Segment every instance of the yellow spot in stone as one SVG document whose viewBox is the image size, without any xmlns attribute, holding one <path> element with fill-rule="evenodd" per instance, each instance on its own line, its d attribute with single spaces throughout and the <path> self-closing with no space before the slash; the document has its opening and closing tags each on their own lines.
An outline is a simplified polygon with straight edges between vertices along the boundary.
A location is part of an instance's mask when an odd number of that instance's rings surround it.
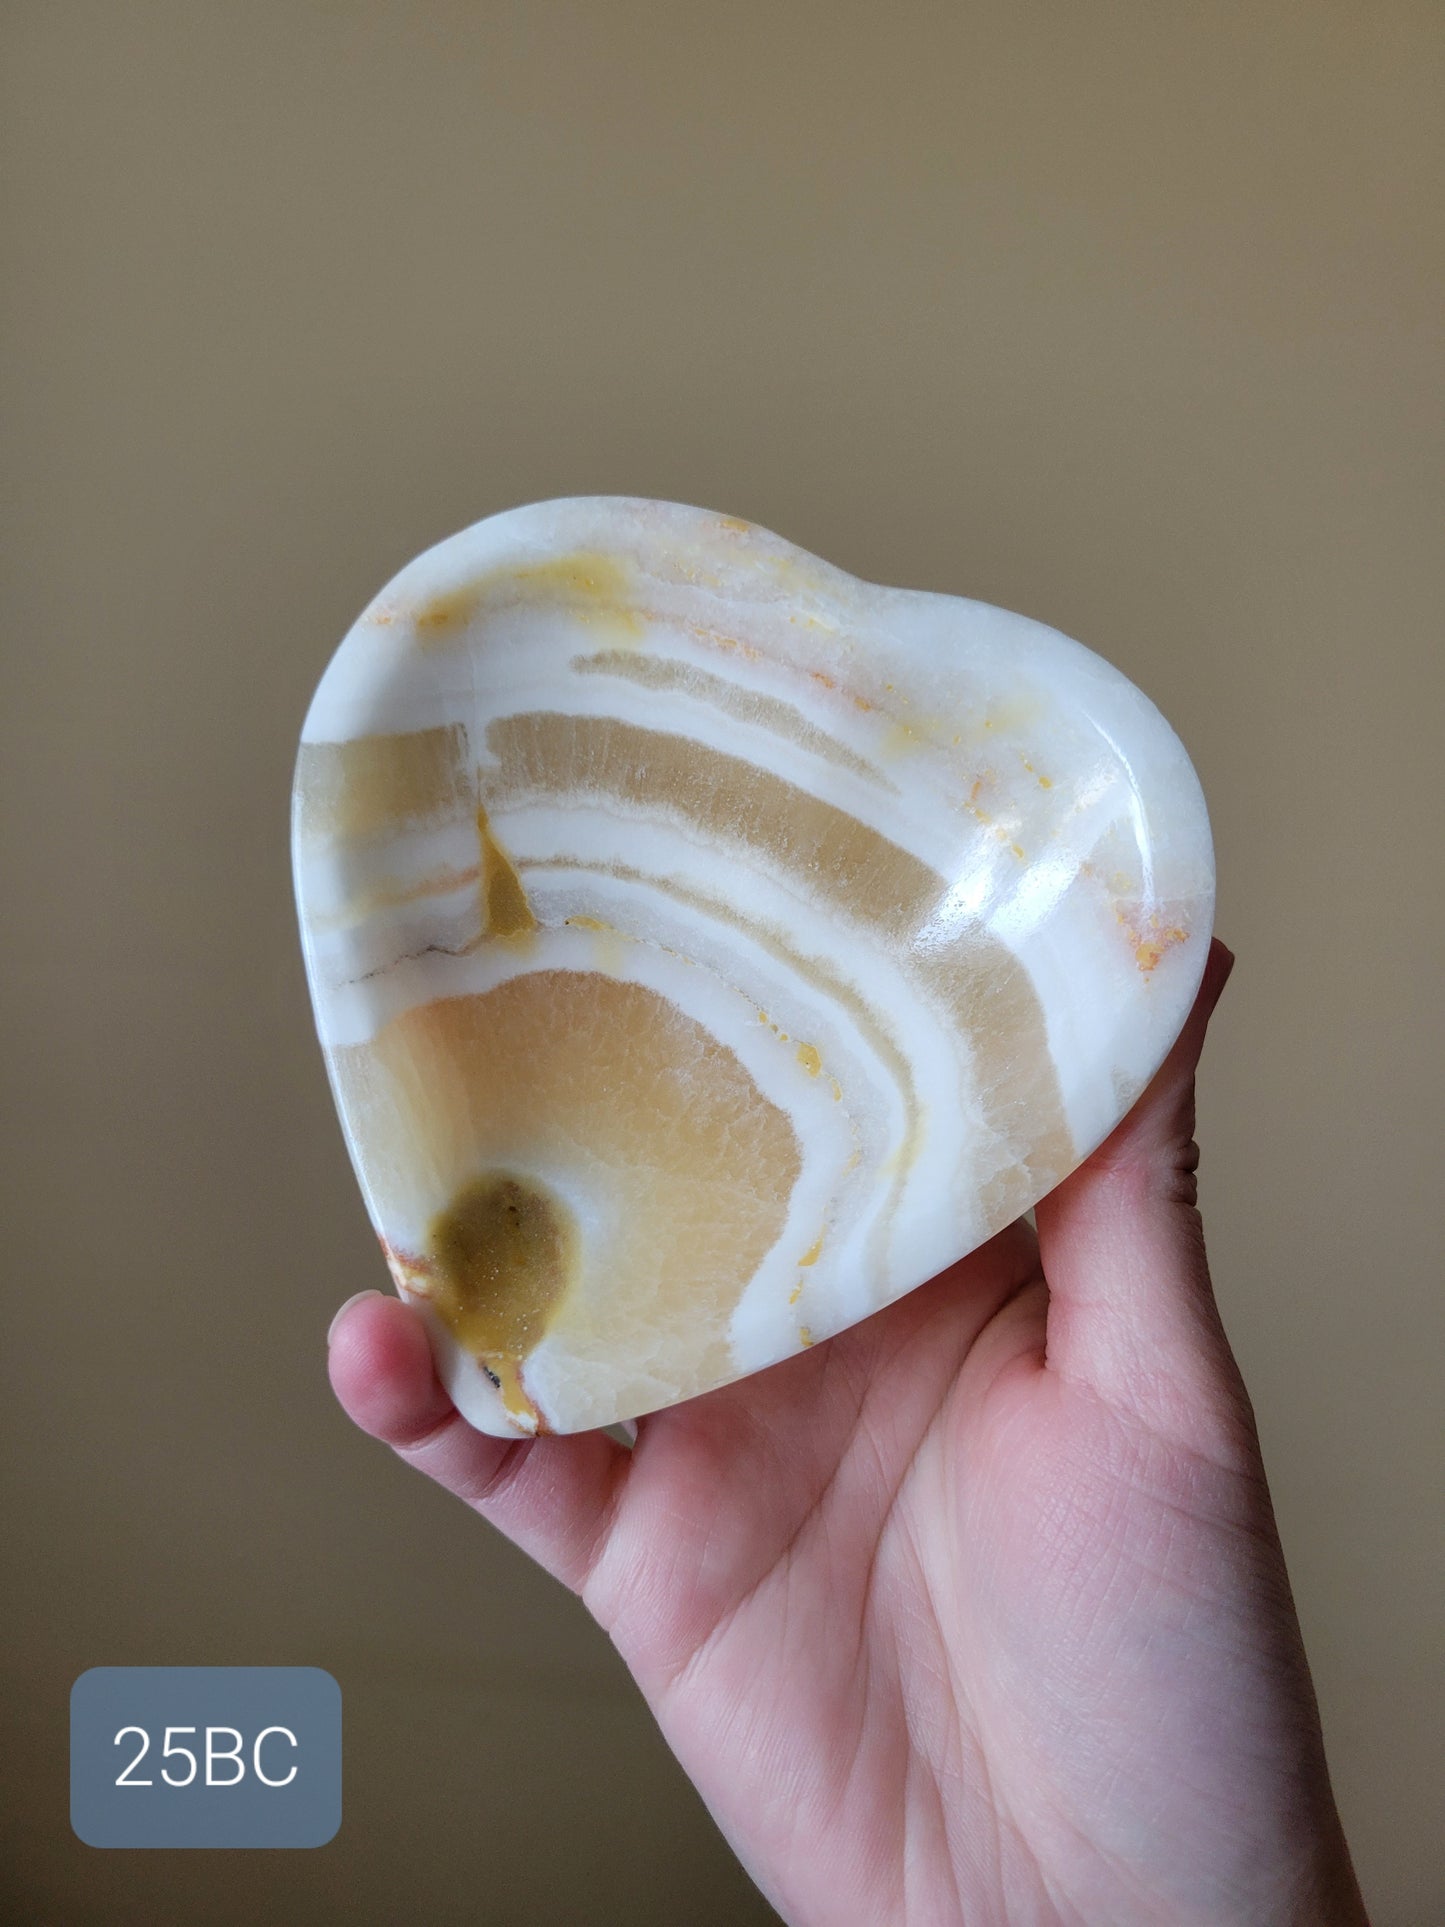
<svg viewBox="0 0 1445 1927">
<path fill-rule="evenodd" d="M 918 733 L 912 725 L 893 720 L 885 731 L 880 746 L 880 754 L 886 758 L 896 758 L 910 750 L 916 742 Z"/>
<path fill-rule="evenodd" d="M 631 600 L 632 588 L 629 572 L 615 557 L 599 552 L 580 551 L 510 573 L 516 602 L 528 604 L 553 602 L 587 625 L 602 624 L 612 635 L 614 641 L 623 646 L 637 643 L 645 633 L 647 619 Z M 499 606 L 507 601 L 505 580 L 498 587 Z"/>
<path fill-rule="evenodd" d="M 623 971 L 625 937 L 616 927 L 602 920 L 584 915 L 573 915 L 565 919 L 568 926 L 584 929 L 594 933 L 595 941 L 594 959 L 596 968 L 609 977 L 619 977 Z"/>
<path fill-rule="evenodd" d="M 620 600 L 629 590 L 629 572 L 613 557 L 602 552 L 578 551 L 526 567 L 505 572 L 512 581 L 534 593 L 558 592 L 585 600 Z"/>
<path fill-rule="evenodd" d="M 1020 752 L 1020 759 L 1025 770 L 1034 775 L 1039 786 L 1045 789 L 1051 789 L 1052 781 L 1047 777 L 1039 774 L 1030 759 Z"/>
<path fill-rule="evenodd" d="M 891 1177 L 903 1175 L 913 1167 L 921 1151 L 925 1136 L 926 1111 L 921 1106 L 915 1120 L 905 1135 L 884 1160 L 880 1168 L 882 1174 Z"/>
<path fill-rule="evenodd" d="M 584 623 L 604 622 L 614 629 L 619 642 L 635 642 L 645 631 L 645 616 L 633 605 L 631 574 L 616 557 L 600 552 L 578 551 L 528 566 L 499 568 L 461 586 L 425 599 L 412 610 L 412 621 L 418 641 L 425 645 L 450 641 L 475 618 L 518 608 L 550 607 Z"/>
<path fill-rule="evenodd" d="M 465 627 L 480 606 L 480 592 L 473 584 L 434 596 L 420 604 L 414 612 L 413 621 L 418 634 L 429 642 L 454 634 Z"/>
<path fill-rule="evenodd" d="M 549 1320 L 572 1278 L 576 1262 L 576 1228 L 564 1204 L 533 1179 L 490 1171 L 467 1184 L 432 1224 L 427 1244 L 432 1270 L 426 1293 L 431 1306 L 461 1344 L 495 1380 L 508 1411 L 536 1425 L 540 1417 L 521 1380 L 521 1362 L 545 1334 Z"/>
<path fill-rule="evenodd" d="M 817 1077 L 821 1069 L 821 1058 L 816 1046 L 802 1042 L 798 1047 L 796 1054 L 797 1060 L 810 1077 Z"/>
<path fill-rule="evenodd" d="M 1140 970 L 1146 974 L 1153 971 L 1168 951 L 1186 939 L 1186 932 L 1177 926 L 1160 932 L 1158 936 L 1141 940 L 1135 951 L 1135 961 Z"/>
<path fill-rule="evenodd" d="M 963 805 L 981 826 L 994 828 L 994 835 L 1000 840 L 1007 840 L 1006 833 L 995 825 L 993 816 L 982 807 L 980 797 L 995 786 L 996 774 L 991 767 L 975 778 Z"/>
<path fill-rule="evenodd" d="M 806 1325 L 799 1327 L 799 1340 L 803 1348 L 811 1348 L 814 1343 L 810 1328 Z"/>
<path fill-rule="evenodd" d="M 746 660 L 755 661 L 762 659 L 762 651 L 755 646 L 710 626 L 687 620 L 680 625 L 691 635 L 706 645 L 741 654 Z"/>
<path fill-rule="evenodd" d="M 800 1267 L 805 1268 L 813 1266 L 817 1262 L 821 1252 L 824 1239 L 824 1232 L 820 1230 L 818 1236 L 810 1247 L 797 1261 Z"/>
<path fill-rule="evenodd" d="M 481 891 L 484 929 L 488 935 L 499 937 L 530 936 L 538 927 L 516 869 L 493 835 L 485 809 L 478 805 L 477 826 L 481 852 Z"/>
<path fill-rule="evenodd" d="M 529 1419 L 536 1430 L 545 1430 L 539 1411 L 527 1393 L 522 1380 L 520 1361 L 508 1354 L 478 1354 L 478 1361 L 493 1380 L 501 1396 L 504 1408 L 511 1416 L 525 1422 Z"/>
</svg>

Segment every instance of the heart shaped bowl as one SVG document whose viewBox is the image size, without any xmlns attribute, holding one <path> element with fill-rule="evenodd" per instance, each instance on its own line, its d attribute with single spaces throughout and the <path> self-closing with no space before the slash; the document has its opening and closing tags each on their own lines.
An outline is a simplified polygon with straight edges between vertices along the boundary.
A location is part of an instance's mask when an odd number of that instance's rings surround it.
<svg viewBox="0 0 1445 1927">
<path fill-rule="evenodd" d="M 585 1429 L 637 1416 L 755 1371 L 858 1322 L 978 1246 L 1061 1181 L 1117 1124 L 1163 1059 L 1195 997 L 1211 934 L 1215 869 L 1204 797 L 1183 747 L 1147 697 L 1099 657 L 1045 626 L 973 601 L 865 584 L 746 522 L 674 504 L 588 497 L 517 508 L 453 536 L 406 566 L 354 624 L 321 680 L 305 725 L 294 790 L 294 860 L 303 944 L 320 1036 L 349 1149 L 398 1291 L 425 1310 L 445 1384 L 470 1422 L 497 1435 Z"/>
</svg>

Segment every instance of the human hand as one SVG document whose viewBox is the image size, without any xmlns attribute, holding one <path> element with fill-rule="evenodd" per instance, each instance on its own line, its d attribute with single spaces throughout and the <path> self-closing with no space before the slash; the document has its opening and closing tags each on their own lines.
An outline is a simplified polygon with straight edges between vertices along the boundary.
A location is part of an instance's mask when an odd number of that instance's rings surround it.
<svg viewBox="0 0 1445 1927">
<path fill-rule="evenodd" d="M 1366 1920 L 1328 1783 L 1316 1710 L 1248 1403 L 1213 1301 L 1195 1198 L 1193 1078 L 1207 1023 L 1233 962 L 1215 943 L 1195 1010 L 1169 1059 L 1127 1120 L 1037 1211 L 1038 1237 L 1023 1222 L 882 1313 L 772 1370 L 642 1420 L 632 1452 L 600 1433 L 508 1443 L 471 1430 L 440 1387 L 421 1319 L 401 1301 L 369 1293 L 337 1317 L 329 1353 L 333 1386 L 352 1419 L 489 1519 L 580 1595 L 622 1653 L 674 1750 L 749 1872 L 790 1923 L 1198 1924 L 1323 1927 Z"/>
</svg>

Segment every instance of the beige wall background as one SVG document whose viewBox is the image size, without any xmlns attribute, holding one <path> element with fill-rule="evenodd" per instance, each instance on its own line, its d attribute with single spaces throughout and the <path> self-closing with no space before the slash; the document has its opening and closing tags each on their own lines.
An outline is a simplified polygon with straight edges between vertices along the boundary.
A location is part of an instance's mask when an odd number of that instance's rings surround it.
<svg viewBox="0 0 1445 1927">
<path fill-rule="evenodd" d="M 239 0 L 230 5 L 31 2 L 3 9 L 4 792 L 6 1381 L 5 1908 L 24 1922 L 741 1922 L 766 1918 L 590 1621 L 518 1555 L 348 1427 L 328 1398 L 321 1340 L 335 1305 L 383 1276 L 330 1109 L 297 955 L 285 839 L 293 746 L 311 686 L 359 606 L 418 547 L 509 503 L 589 490 L 673 496 L 754 518 L 859 573 L 1017 606 L 1100 648 L 1155 696 L 1193 751 L 1213 807 L 1221 874 L 1220 928 L 1240 958 L 1205 1064 L 1204 1194 L 1221 1299 L 1256 1400 L 1346 1820 L 1378 1927 L 1420 1927 L 1445 1915 L 1440 1201 L 1442 596 L 1445 12 L 1428 0 L 936 4 Z M 346 1823 L 312 1854 L 101 1854 L 67 1830 L 66 1704 L 73 1677 L 95 1663 L 317 1663 L 337 1673 L 347 1700 Z"/>
</svg>

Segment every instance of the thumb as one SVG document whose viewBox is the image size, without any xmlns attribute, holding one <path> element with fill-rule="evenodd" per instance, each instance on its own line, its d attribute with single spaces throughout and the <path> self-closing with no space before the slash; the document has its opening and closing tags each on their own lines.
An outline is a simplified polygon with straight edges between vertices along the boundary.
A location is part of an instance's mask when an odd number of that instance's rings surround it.
<svg viewBox="0 0 1445 1927">
<path fill-rule="evenodd" d="M 1233 955 L 1214 939 L 1194 1007 L 1169 1056 L 1134 1108 L 1104 1143 L 1036 1209 L 1040 1255 L 1049 1290 L 1046 1364 L 1065 1378 L 1086 1385 L 1112 1406 L 1133 1415 L 1158 1432 L 1200 1443 L 1222 1423 L 1233 1437 L 1247 1404 L 1215 1307 L 1196 1199 L 1196 1165 L 1194 1080 L 1209 1021 L 1234 965 Z"/>
</svg>

